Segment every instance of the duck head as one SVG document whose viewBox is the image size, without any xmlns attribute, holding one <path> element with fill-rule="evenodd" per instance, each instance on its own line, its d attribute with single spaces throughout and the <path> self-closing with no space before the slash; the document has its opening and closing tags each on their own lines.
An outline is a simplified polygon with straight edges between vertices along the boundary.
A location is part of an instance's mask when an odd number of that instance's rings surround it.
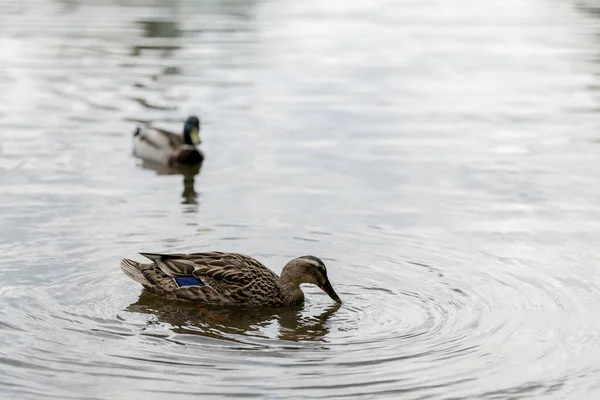
<svg viewBox="0 0 600 400">
<path fill-rule="evenodd" d="M 184 127 L 184 143 L 186 144 L 195 146 L 201 143 L 199 135 L 200 125 L 200 121 L 198 117 L 194 116 L 187 117 Z"/>
<path fill-rule="evenodd" d="M 322 260 L 314 256 L 308 255 L 291 260 L 284 268 L 282 272 L 282 278 L 288 279 L 299 285 L 303 283 L 313 284 L 317 286 L 331 297 L 335 301 L 341 305 L 342 301 L 334 290 L 328 278 L 326 267 Z"/>
</svg>

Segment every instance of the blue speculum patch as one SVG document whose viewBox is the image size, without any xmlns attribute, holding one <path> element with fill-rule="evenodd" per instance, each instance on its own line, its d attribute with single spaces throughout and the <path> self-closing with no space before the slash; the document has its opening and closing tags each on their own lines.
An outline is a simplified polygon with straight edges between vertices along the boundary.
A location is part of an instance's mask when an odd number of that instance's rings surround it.
<svg viewBox="0 0 600 400">
<path fill-rule="evenodd" d="M 179 287 L 188 286 L 204 286 L 204 283 L 195 277 L 193 276 L 189 276 L 185 277 L 174 277 L 173 279 L 175 280 Z"/>
</svg>

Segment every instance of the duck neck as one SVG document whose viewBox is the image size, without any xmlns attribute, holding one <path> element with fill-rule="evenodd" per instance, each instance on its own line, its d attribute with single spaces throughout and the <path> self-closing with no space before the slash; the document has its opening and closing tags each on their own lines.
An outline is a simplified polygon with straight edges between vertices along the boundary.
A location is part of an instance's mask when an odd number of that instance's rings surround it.
<svg viewBox="0 0 600 400">
<path fill-rule="evenodd" d="M 295 277 L 293 273 L 290 273 L 290 268 L 284 268 L 284 269 L 279 280 L 279 287 L 283 300 L 286 305 L 293 305 L 302 303 L 304 300 L 304 294 L 300 287 L 300 283 Z"/>
</svg>

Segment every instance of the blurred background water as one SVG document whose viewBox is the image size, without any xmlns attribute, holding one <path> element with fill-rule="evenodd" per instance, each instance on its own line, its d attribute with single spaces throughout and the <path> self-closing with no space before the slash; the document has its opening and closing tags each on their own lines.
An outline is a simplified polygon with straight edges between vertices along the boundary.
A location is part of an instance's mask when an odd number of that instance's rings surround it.
<svg viewBox="0 0 600 400">
<path fill-rule="evenodd" d="M 243 396 L 275 399 L 346 398 L 466 399 L 595 398 L 600 392 L 600 208 L 600 19 L 600 5 L 592 1 L 520 0 L 490 1 L 302 1 L 0 0 L 0 397 L 24 399 L 181 399 Z M 189 304 L 156 300 L 119 271 L 118 260 L 141 251 L 200 251 L 204 250 L 236 251 L 255 256 L 277 272 L 293 257 L 311 253 L 325 260 L 333 285 L 345 302 L 340 308 L 317 289 L 308 287 L 304 307 L 275 311 L 204 310 Z M 145 119 L 178 131 L 189 114 L 201 115 L 204 164 L 198 176 L 167 175 L 141 166 L 131 155 L 132 119 Z"/>
</svg>

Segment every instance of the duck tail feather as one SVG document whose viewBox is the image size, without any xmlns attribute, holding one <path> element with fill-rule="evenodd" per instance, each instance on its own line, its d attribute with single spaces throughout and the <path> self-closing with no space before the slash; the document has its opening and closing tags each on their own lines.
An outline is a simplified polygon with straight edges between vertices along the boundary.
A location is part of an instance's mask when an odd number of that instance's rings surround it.
<svg viewBox="0 0 600 400">
<path fill-rule="evenodd" d="M 139 254 L 145 257 L 154 262 L 155 261 L 162 259 L 165 255 L 164 254 L 156 253 L 144 252 L 140 252 Z"/>
<path fill-rule="evenodd" d="M 142 273 L 140 269 L 142 264 L 130 259 L 122 259 L 120 265 L 121 269 L 127 276 L 146 287 L 150 287 L 153 286 L 146 278 Z"/>
</svg>

